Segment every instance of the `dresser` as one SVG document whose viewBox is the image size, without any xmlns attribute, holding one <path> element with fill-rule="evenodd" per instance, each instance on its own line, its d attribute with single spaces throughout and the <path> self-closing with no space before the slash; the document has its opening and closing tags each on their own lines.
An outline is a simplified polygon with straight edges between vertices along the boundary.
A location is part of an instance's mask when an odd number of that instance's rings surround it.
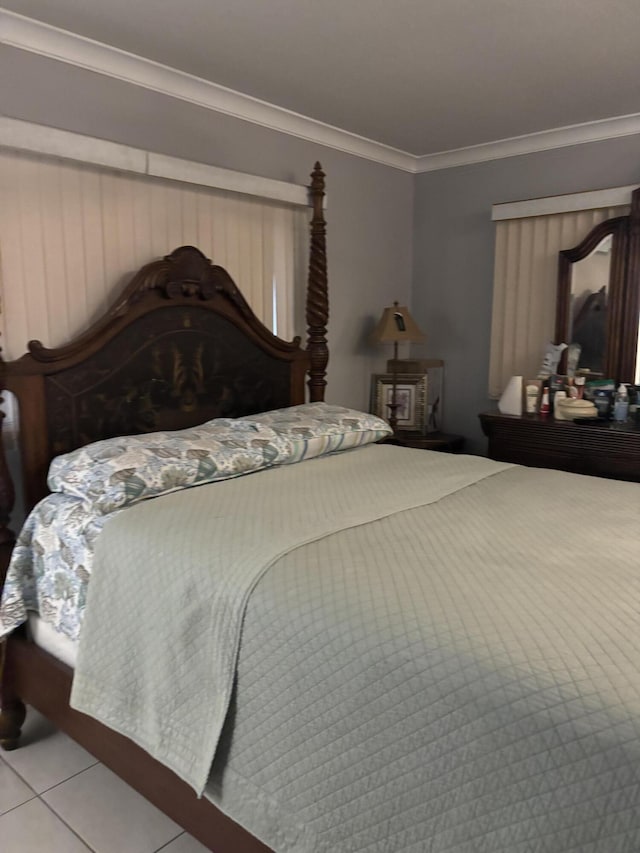
<svg viewBox="0 0 640 853">
<path fill-rule="evenodd" d="M 537 415 L 510 416 L 497 413 L 484 413 L 479 416 L 483 431 L 489 440 L 489 455 L 491 459 L 537 467 L 550 468 L 583 474 L 640 482 L 640 429 L 632 424 L 618 425 L 611 423 L 606 426 L 580 425 Z"/>
</svg>

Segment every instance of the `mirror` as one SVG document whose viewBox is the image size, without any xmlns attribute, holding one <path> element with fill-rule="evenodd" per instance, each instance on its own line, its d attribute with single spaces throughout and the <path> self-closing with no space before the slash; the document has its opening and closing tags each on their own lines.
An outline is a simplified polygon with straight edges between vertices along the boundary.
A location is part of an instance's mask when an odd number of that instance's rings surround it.
<svg viewBox="0 0 640 853">
<path fill-rule="evenodd" d="M 601 376 L 627 382 L 640 382 L 640 347 L 638 341 L 638 329 L 640 322 L 640 189 L 633 192 L 631 215 L 611 219 L 596 225 L 583 241 L 575 247 L 560 252 L 556 312 L 556 343 L 579 343 L 582 347 L 578 367 L 589 370 L 594 376 Z"/>
<path fill-rule="evenodd" d="M 604 373 L 607 337 L 607 315 L 611 267 L 612 235 L 606 235 L 592 252 L 583 259 L 572 266 L 568 340 L 578 343 L 581 347 L 580 365 L 592 372 Z"/>
</svg>

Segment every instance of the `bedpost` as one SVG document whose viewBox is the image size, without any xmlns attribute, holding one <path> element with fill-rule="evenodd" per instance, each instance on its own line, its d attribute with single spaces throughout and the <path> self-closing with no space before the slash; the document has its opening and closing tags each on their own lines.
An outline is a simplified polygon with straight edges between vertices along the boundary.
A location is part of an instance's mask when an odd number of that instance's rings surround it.
<svg viewBox="0 0 640 853">
<path fill-rule="evenodd" d="M 326 369 L 328 361 L 327 333 L 328 311 L 328 299 L 326 245 L 326 223 L 324 218 L 323 203 L 325 192 L 325 174 L 322 170 L 320 163 L 316 162 L 315 167 L 311 175 L 310 195 L 313 207 L 313 215 L 311 223 L 311 235 L 306 309 L 307 331 L 307 347 L 310 358 L 310 366 L 308 383 L 311 402 L 323 401 L 326 383 Z"/>
<path fill-rule="evenodd" d="M 6 571 L 15 540 L 15 536 L 12 530 L 8 527 L 15 500 L 15 492 L 5 453 L 2 432 L 5 414 L 2 408 L 3 400 L 2 393 L 5 389 L 6 364 L 2 356 L 2 351 L 0 347 L 0 592 L 3 586 Z"/>
<path fill-rule="evenodd" d="M 11 659 L 7 641 L 3 639 L 0 643 L 0 748 L 7 750 L 15 749 L 18 745 L 21 729 L 26 713 L 25 705 L 16 694 L 14 687 L 14 679 Z M 6 364 L 3 360 L 0 347 L 0 594 L 4 584 L 5 576 L 15 539 L 14 535 L 8 525 L 15 498 L 14 486 L 7 464 L 2 436 L 2 428 L 5 415 L 2 409 L 2 392 L 5 387 Z"/>
<path fill-rule="evenodd" d="M 13 669 L 13 663 L 11 659 L 11 650 L 6 639 L 0 642 L 0 749 L 10 751 L 18 748 L 22 726 L 26 717 L 26 708 L 24 704 L 15 692 L 15 679 Z"/>
</svg>

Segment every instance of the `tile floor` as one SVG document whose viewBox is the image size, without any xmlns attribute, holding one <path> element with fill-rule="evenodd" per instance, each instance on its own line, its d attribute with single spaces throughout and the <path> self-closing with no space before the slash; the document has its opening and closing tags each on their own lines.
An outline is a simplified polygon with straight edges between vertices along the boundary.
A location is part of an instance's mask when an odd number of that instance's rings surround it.
<svg viewBox="0 0 640 853">
<path fill-rule="evenodd" d="M 37 712 L 30 708 L 23 732 L 21 748 L 11 752 L 0 751 L 0 853 L 157 853 L 204 853 L 205 848 L 84 750 L 62 733 L 57 731 Z"/>
</svg>

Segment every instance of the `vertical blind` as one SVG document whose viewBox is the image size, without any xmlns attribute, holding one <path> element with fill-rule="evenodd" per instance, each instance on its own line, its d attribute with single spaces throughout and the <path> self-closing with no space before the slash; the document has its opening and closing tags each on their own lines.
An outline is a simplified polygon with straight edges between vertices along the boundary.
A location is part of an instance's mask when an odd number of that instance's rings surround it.
<svg viewBox="0 0 640 853">
<path fill-rule="evenodd" d="M 134 272 L 145 263 L 167 254 L 180 245 L 195 245 L 230 274 L 259 318 L 282 338 L 293 338 L 297 299 L 304 299 L 303 258 L 308 216 L 305 208 L 212 189 L 119 172 L 42 156 L 6 151 L 0 153 L 0 280 L 2 303 L 3 356 L 9 360 L 23 354 L 30 339 L 38 339 L 48 346 L 59 346 L 88 327 L 108 306 Z"/>
<path fill-rule="evenodd" d="M 556 295 L 559 251 L 576 246 L 595 225 L 607 219 L 628 213 L 628 207 L 621 206 L 506 220 L 496 223 L 495 263 L 489 382 L 489 396 L 494 399 L 500 397 L 511 375 L 535 377 L 539 370 L 546 344 L 553 339 L 555 328 Z"/>
</svg>

